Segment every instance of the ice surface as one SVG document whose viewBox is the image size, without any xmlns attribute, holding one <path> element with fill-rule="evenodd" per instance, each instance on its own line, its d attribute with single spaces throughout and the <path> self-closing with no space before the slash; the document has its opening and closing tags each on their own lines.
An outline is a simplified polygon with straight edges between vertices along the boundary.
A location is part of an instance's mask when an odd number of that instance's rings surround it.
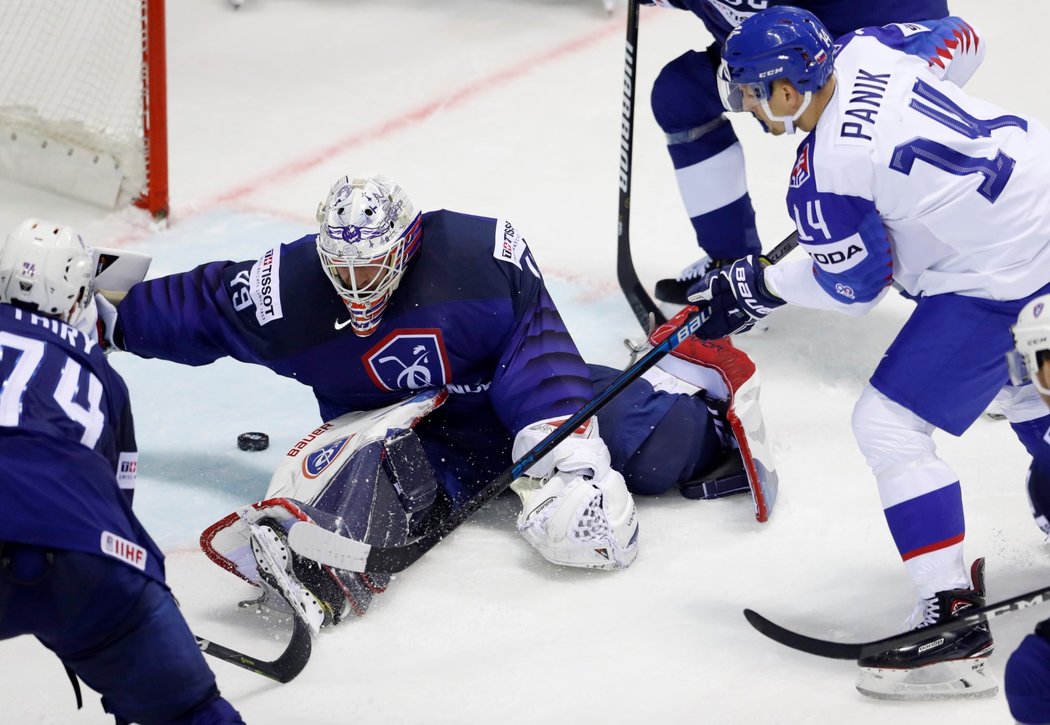
<svg viewBox="0 0 1050 725">
<path fill-rule="evenodd" d="M 910 611 L 913 594 L 884 523 L 876 487 L 848 431 L 852 404 L 910 306 L 893 296 L 862 320 L 791 309 L 778 311 L 767 334 L 741 340 L 761 368 L 767 425 L 776 440 L 782 494 L 769 524 L 756 524 L 748 499 L 693 502 L 675 495 L 639 501 L 642 552 L 632 569 L 614 573 L 561 570 L 545 563 L 513 532 L 516 499 L 499 499 L 398 578 L 364 618 L 322 634 L 301 678 L 284 687 L 215 661 L 220 687 L 251 723 L 735 723 L 1010 723 L 1003 695 L 981 702 L 908 704 L 868 701 L 853 690 L 854 665 L 795 654 L 754 633 L 740 613 L 745 605 L 812 635 L 864 640 L 891 634 Z M 0 229 L 32 214 L 79 225 L 90 243 L 146 250 L 156 258 L 150 274 L 178 271 L 213 258 L 245 259 L 309 231 L 317 202 L 337 175 L 380 171 L 400 180 L 420 208 L 445 208 L 509 218 L 524 231 L 588 360 L 621 366 L 627 362 L 621 339 L 639 332 L 614 278 L 624 7 L 610 18 L 596 0 L 249 0 L 236 12 L 222 0 L 168 2 L 172 219 L 168 230 L 153 231 L 133 213 L 105 214 L 91 207 L 0 181 Z M 197 369 L 113 355 L 133 394 L 141 453 L 138 512 L 168 553 L 169 579 L 195 632 L 261 657 L 280 652 L 289 624 L 235 607 L 253 589 L 210 563 L 195 544 L 201 528 L 261 494 L 284 449 L 318 422 L 311 394 L 293 382 L 227 360 Z M 990 596 L 1009 596 L 1048 583 L 1047 552 L 1028 512 L 1022 486 L 1027 458 L 1006 424 L 979 420 L 964 438 L 937 437 L 943 457 L 961 474 L 968 517 L 968 556 L 987 555 Z M 648 286 L 694 259 L 695 249 L 658 130 L 648 108 L 648 90 L 663 61 L 709 42 L 699 21 L 682 12 L 643 11 L 639 56 L 632 232 L 636 266 Z M 982 30 L 990 55 L 970 85 L 991 100 L 1050 122 L 1050 98 L 1029 77 L 1042 61 L 1040 28 L 1050 12 L 1037 0 L 1001 4 L 956 0 L 951 7 Z M 7 723 L 110 723 L 92 692 L 78 714 L 59 662 L 28 637 L 0 644 L 0 721 Z M 752 120 L 734 119 L 747 149 L 750 183 L 767 249 L 791 229 L 782 201 L 795 144 L 762 136 Z M 993 665 L 1001 673 L 1007 655 L 1048 609 L 996 619 Z M 269 432 L 272 447 L 262 454 L 238 451 L 235 436 L 246 429 Z"/>
</svg>

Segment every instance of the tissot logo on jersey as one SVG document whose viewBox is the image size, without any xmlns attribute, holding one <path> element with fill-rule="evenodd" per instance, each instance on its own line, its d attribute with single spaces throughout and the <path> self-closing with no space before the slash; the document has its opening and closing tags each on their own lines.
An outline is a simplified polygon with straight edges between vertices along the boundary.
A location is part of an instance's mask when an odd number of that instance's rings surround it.
<svg viewBox="0 0 1050 725">
<path fill-rule="evenodd" d="M 811 174 L 810 151 L 810 145 L 807 141 L 802 147 L 792 171 L 789 184 L 791 188 L 799 188 L 810 178 Z"/>
<path fill-rule="evenodd" d="M 117 478 L 118 484 L 121 489 L 134 489 L 137 478 L 137 452 L 125 452 L 120 453 L 118 460 L 117 471 Z"/>
<path fill-rule="evenodd" d="M 260 326 L 283 317 L 279 286 L 280 274 L 280 252 L 277 248 L 267 251 L 248 271 L 242 270 L 229 282 L 231 301 L 236 311 L 240 311 L 250 306 L 255 306 L 255 316 Z"/>
<path fill-rule="evenodd" d="M 452 378 L 440 328 L 415 330 L 395 330 L 364 355 L 363 364 L 370 377 L 377 387 L 384 391 L 409 390 L 445 386 Z"/>
<path fill-rule="evenodd" d="M 256 306 L 256 316 L 260 325 L 264 325 L 271 321 L 283 317 L 283 312 L 281 306 L 279 286 L 279 277 L 280 255 L 278 250 L 271 249 L 252 267 L 250 275 L 251 284 L 249 288 Z"/>
<path fill-rule="evenodd" d="M 494 255 L 496 259 L 512 263 L 521 268 L 521 258 L 527 248 L 524 237 L 507 220 L 497 220 L 495 240 Z"/>
</svg>

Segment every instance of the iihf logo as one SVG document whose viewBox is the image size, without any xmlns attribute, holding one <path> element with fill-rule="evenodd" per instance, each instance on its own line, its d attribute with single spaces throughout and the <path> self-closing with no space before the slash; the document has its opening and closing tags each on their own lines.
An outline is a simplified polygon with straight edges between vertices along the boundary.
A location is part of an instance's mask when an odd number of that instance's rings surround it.
<svg viewBox="0 0 1050 725">
<path fill-rule="evenodd" d="M 386 391 L 422 389 L 432 387 L 443 387 L 452 379 L 440 329 L 395 330 L 366 354 L 363 361 L 367 372 L 377 387 Z"/>
<path fill-rule="evenodd" d="M 807 142 L 800 151 L 799 156 L 793 168 L 790 179 L 790 188 L 799 188 L 811 177 L 810 151 L 809 153 L 810 144 Z"/>
</svg>

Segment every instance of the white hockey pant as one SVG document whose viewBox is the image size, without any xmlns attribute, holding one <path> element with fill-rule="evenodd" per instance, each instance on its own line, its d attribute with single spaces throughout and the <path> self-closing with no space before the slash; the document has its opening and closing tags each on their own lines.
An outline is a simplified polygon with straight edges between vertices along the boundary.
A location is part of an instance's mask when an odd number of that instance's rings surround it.
<svg viewBox="0 0 1050 725">
<path fill-rule="evenodd" d="M 876 479 L 884 511 L 905 504 L 927 494 L 958 483 L 959 478 L 949 466 L 937 456 L 932 436 L 935 427 L 868 385 L 863 392 L 853 411 L 852 428 L 859 447 Z M 921 600 L 939 591 L 971 586 L 963 557 L 962 540 L 957 543 L 906 558 L 905 565 Z M 892 520 L 888 512 L 887 519 L 893 533 L 893 520 L 899 517 L 961 516 L 961 511 L 932 511 L 918 506 L 913 511 L 906 505 L 895 509 Z M 919 521 L 913 521 L 917 528 L 924 524 Z M 908 548 L 898 541 L 898 549 Z"/>
</svg>

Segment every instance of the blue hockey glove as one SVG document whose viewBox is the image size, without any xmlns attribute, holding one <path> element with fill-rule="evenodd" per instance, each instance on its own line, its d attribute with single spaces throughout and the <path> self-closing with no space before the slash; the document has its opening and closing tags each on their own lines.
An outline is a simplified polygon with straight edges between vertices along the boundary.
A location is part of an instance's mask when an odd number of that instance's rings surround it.
<svg viewBox="0 0 1050 725">
<path fill-rule="evenodd" d="M 722 268 L 712 279 L 709 287 L 706 291 L 690 296 L 689 300 L 703 309 L 703 319 L 696 335 L 703 339 L 716 339 L 747 331 L 758 321 L 770 313 L 774 308 L 784 305 L 784 301 L 768 290 L 764 282 L 764 268 L 770 263 L 762 257 L 751 255 Z"/>
</svg>

